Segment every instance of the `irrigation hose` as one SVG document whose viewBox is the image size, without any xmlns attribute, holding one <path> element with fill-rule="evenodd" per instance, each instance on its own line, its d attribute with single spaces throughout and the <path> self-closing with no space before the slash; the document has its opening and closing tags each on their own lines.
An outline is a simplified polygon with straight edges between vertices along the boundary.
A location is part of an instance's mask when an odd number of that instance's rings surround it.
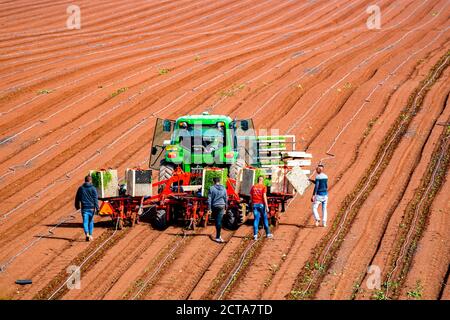
<svg viewBox="0 0 450 320">
<path fill-rule="evenodd" d="M 248 246 L 241 256 L 240 261 L 234 272 L 230 275 L 226 284 L 222 290 L 217 300 L 221 300 L 225 293 L 228 289 L 231 284 L 242 267 L 248 252 L 252 249 L 254 245 L 260 241 L 261 237 L 260 238 L 260 234 L 258 231 L 258 239 Z"/>
</svg>

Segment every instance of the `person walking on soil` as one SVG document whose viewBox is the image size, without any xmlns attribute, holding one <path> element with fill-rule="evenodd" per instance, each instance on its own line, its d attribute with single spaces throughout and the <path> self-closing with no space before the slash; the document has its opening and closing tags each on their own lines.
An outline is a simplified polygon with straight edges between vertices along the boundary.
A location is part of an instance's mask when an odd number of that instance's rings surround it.
<svg viewBox="0 0 450 320">
<path fill-rule="evenodd" d="M 314 180 L 310 179 L 311 182 L 315 184 L 314 191 L 312 198 L 311 198 L 313 214 L 315 221 L 315 225 L 317 228 L 320 224 L 320 217 L 318 212 L 318 208 L 321 203 L 322 207 L 322 226 L 326 228 L 327 222 L 327 214 L 328 192 L 328 179 L 327 175 L 323 172 L 325 167 L 321 164 L 319 164 L 316 169 L 317 174 Z"/>
<path fill-rule="evenodd" d="M 224 215 L 227 208 L 227 199 L 228 201 L 226 190 L 224 186 L 220 184 L 220 178 L 217 177 L 213 178 L 214 185 L 211 186 L 208 192 L 208 214 L 213 214 L 215 218 L 216 234 L 215 242 L 222 243 L 225 241 L 221 237 L 222 220 Z"/>
<path fill-rule="evenodd" d="M 98 200 L 98 196 L 96 188 L 92 185 L 92 177 L 88 175 L 85 178 L 84 184 L 79 187 L 76 194 L 75 201 L 75 207 L 77 210 L 81 209 L 82 216 L 83 220 L 83 227 L 86 237 L 86 241 L 93 241 L 94 218 L 94 214 L 99 210 Z"/>
<path fill-rule="evenodd" d="M 274 238 L 270 231 L 268 220 L 268 214 L 267 216 L 269 205 L 268 207 L 267 194 L 267 189 L 264 183 L 264 177 L 259 175 L 258 179 L 258 183 L 252 186 L 250 193 L 251 197 L 251 201 L 253 206 L 254 222 L 254 240 L 258 240 L 259 225 L 260 217 L 263 216 L 263 222 L 267 238 Z"/>
</svg>

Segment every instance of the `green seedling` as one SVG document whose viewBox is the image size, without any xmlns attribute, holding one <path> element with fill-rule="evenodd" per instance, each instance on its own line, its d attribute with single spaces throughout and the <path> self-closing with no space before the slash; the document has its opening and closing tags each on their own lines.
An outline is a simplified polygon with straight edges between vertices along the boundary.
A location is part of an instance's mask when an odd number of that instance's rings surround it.
<svg viewBox="0 0 450 320">
<path fill-rule="evenodd" d="M 421 299 L 423 294 L 423 287 L 421 284 L 420 280 L 419 279 L 416 283 L 415 289 L 407 292 L 407 296 L 414 299 Z"/>
<path fill-rule="evenodd" d="M 113 98 L 128 90 L 128 88 L 126 87 L 122 87 L 124 88 L 121 88 L 117 90 L 111 94 L 111 98 Z"/>
<path fill-rule="evenodd" d="M 376 290 L 372 296 L 373 299 L 378 300 L 388 300 L 386 294 L 385 296 L 385 292 L 382 290 Z"/>
<path fill-rule="evenodd" d="M 38 95 L 47 94 L 51 94 L 49 93 L 53 92 L 53 90 L 47 89 L 42 89 L 38 91 L 37 93 Z"/>
</svg>

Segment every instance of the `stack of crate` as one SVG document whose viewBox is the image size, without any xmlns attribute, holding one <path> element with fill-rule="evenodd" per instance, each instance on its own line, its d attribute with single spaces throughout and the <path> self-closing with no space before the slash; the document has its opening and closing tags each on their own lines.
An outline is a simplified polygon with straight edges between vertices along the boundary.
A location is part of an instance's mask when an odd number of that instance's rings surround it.
<svg viewBox="0 0 450 320">
<path fill-rule="evenodd" d="M 306 175 L 311 173 L 308 168 L 311 164 L 312 155 L 302 151 L 295 151 L 296 145 L 295 135 L 279 135 L 275 136 L 257 136 L 258 146 L 258 156 L 262 167 L 266 169 L 267 175 L 271 180 L 270 192 L 275 193 L 293 193 L 295 189 L 299 188 L 303 190 L 304 183 L 298 183 L 299 179 L 303 182 Z M 295 178 L 295 185 L 290 181 Z M 293 176 L 292 172 L 296 173 Z M 302 175 L 301 179 L 299 175 Z"/>
<path fill-rule="evenodd" d="M 281 156 L 281 152 L 288 150 L 295 149 L 295 136 L 291 135 L 275 136 L 258 136 L 257 139 L 258 155 L 258 159 L 262 167 L 268 167 L 282 165 L 284 164 Z"/>
</svg>

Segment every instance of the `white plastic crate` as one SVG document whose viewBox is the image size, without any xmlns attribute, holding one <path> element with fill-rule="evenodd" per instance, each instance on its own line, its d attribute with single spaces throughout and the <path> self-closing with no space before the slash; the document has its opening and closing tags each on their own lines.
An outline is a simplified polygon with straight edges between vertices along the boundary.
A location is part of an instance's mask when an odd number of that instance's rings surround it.
<svg viewBox="0 0 450 320">
<path fill-rule="evenodd" d="M 92 178 L 94 187 L 96 187 L 99 198 L 105 198 L 118 196 L 118 177 L 117 170 L 89 170 L 89 174 Z"/>
</svg>

